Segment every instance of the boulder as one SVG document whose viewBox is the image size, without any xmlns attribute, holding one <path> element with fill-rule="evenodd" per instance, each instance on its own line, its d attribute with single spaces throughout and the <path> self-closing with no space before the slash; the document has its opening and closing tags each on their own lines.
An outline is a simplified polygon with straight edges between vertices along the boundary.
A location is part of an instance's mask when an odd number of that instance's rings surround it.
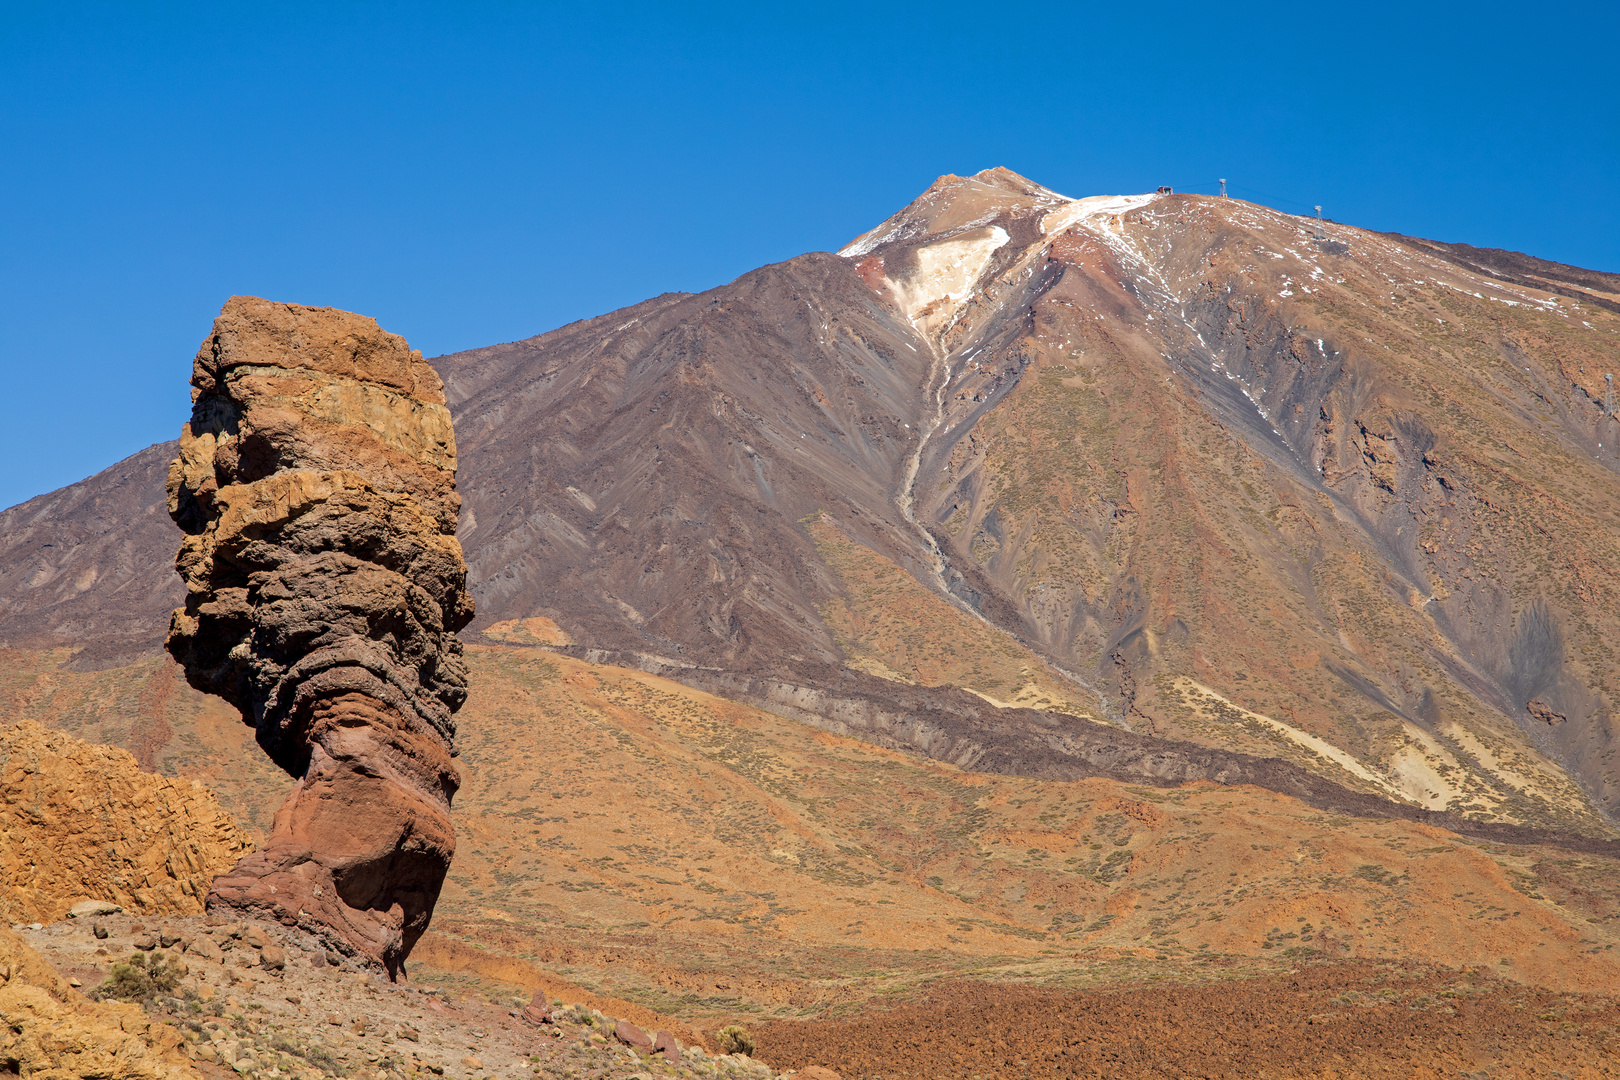
<svg viewBox="0 0 1620 1080">
<path fill-rule="evenodd" d="M 286 965 L 286 954 L 284 949 L 280 946 L 272 944 L 265 944 L 260 951 L 260 960 L 261 966 L 268 970 L 277 971 L 284 970 Z"/>
<path fill-rule="evenodd" d="M 1558 712 L 1549 704 L 1538 698 L 1529 701 L 1526 706 L 1527 712 L 1534 718 L 1550 726 L 1554 726 L 1568 722 L 1566 715 Z"/>
<path fill-rule="evenodd" d="M 646 1053 L 650 1053 L 653 1049 L 653 1039 L 640 1027 L 626 1020 L 620 1020 L 613 1026 L 613 1035 L 618 1041 L 634 1050 Z"/>
<path fill-rule="evenodd" d="M 530 1001 L 522 1011 L 522 1017 L 531 1023 L 537 1024 L 548 1023 L 551 1019 L 551 1006 L 546 997 L 543 988 L 535 991 Z"/>
<path fill-rule="evenodd" d="M 68 911 L 68 918 L 80 918 L 109 915 L 122 912 L 123 908 L 119 905 L 103 900 L 85 900 L 74 904 Z"/>
<path fill-rule="evenodd" d="M 683 1060 L 682 1046 L 672 1032 L 660 1030 L 655 1036 L 652 1049 L 663 1055 L 668 1063 L 677 1068 L 681 1067 Z"/>
<path fill-rule="evenodd" d="M 457 633 L 474 615 L 462 553 L 455 536 L 461 498 L 455 491 L 456 445 L 441 381 L 420 354 L 366 316 L 235 296 L 227 302 L 192 364 L 192 411 L 168 478 L 168 510 L 186 534 L 175 564 L 188 588 L 186 606 L 174 612 L 166 645 L 193 686 L 235 704 L 271 758 L 297 780 L 264 845 L 212 883 L 207 909 L 294 925 L 346 955 L 357 955 L 398 978 L 411 949 L 427 927 L 455 848 L 449 807 L 461 780 L 453 760 L 454 714 L 466 698 L 467 674 Z"/>
<path fill-rule="evenodd" d="M 200 959 L 214 963 L 223 963 L 224 953 L 213 939 L 204 934 L 200 934 L 186 942 L 185 949 L 188 954 Z"/>
</svg>

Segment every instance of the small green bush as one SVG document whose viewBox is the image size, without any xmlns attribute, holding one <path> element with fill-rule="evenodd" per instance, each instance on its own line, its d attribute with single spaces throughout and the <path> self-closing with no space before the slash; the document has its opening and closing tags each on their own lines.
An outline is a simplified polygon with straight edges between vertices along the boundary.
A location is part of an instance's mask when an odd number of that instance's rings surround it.
<svg viewBox="0 0 1620 1080">
<path fill-rule="evenodd" d="M 270 1044 L 272 1049 L 282 1053 L 297 1056 L 320 1068 L 329 1076 L 343 1076 L 342 1063 L 324 1047 L 314 1043 L 307 1045 L 299 1045 L 283 1035 L 276 1035 Z"/>
<path fill-rule="evenodd" d="M 751 1034 L 739 1025 L 733 1024 L 721 1029 L 717 1034 L 717 1040 L 722 1052 L 728 1054 L 740 1053 L 752 1057 L 757 1046 Z"/>
<path fill-rule="evenodd" d="M 114 999 L 129 1001 L 142 1001 L 159 995 L 173 992 L 178 985 L 184 969 L 169 957 L 161 955 L 153 957 L 150 963 L 144 954 L 136 953 L 123 963 L 114 964 L 109 978 L 94 991 L 92 996 L 99 1000 Z"/>
</svg>

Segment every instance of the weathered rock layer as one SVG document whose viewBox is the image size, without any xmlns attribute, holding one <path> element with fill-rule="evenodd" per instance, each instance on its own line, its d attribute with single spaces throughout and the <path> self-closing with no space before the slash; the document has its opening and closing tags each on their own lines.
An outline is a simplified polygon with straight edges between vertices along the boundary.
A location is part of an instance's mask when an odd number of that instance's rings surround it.
<svg viewBox="0 0 1620 1080">
<path fill-rule="evenodd" d="M 195 914 L 201 912 L 209 884 L 252 846 L 212 793 L 194 781 L 157 776 L 141 771 L 134 757 L 124 750 L 90 744 L 27 719 L 0 730 L 0 917 L 9 922 L 54 921 L 64 917 L 74 902 L 94 898 L 146 914 Z"/>
<path fill-rule="evenodd" d="M 168 476 L 168 512 L 188 532 L 175 563 L 187 587 L 186 606 L 174 612 L 167 644 L 194 686 L 236 704 L 270 757 L 298 780 L 265 846 L 215 882 L 207 905 L 276 918 L 322 935 L 339 950 L 380 963 L 394 976 L 427 924 L 455 848 L 449 805 L 458 785 L 452 716 L 466 698 L 466 671 L 455 634 L 474 614 L 457 529 L 456 444 L 440 381 L 418 352 L 365 316 L 236 296 L 227 303 L 193 364 L 193 413 Z"/>
</svg>

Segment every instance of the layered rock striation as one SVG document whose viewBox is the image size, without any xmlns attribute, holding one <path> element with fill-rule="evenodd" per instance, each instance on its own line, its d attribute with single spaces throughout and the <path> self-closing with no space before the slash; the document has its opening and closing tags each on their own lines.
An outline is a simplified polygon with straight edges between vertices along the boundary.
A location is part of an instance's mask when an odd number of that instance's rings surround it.
<svg viewBox="0 0 1620 1080">
<path fill-rule="evenodd" d="M 466 671 L 456 634 L 473 616 L 462 552 L 455 536 L 460 501 L 455 489 L 456 447 L 440 380 L 417 352 L 369 318 L 340 311 L 235 296 L 226 304 L 193 363 L 193 411 L 168 477 L 168 511 L 187 533 L 175 563 L 188 591 L 185 606 L 173 613 L 167 646 L 193 686 L 236 704 L 266 753 L 299 781 L 278 813 L 268 843 L 215 882 L 207 907 L 273 918 L 320 935 L 341 952 L 374 961 L 395 977 L 429 920 L 455 847 L 449 807 L 458 785 L 452 716 L 466 698 Z"/>
</svg>

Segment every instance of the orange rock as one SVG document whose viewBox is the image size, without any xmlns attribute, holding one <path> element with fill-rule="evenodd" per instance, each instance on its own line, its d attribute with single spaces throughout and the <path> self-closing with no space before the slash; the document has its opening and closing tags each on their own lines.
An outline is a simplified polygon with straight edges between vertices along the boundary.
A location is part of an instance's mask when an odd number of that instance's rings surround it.
<svg viewBox="0 0 1620 1080">
<path fill-rule="evenodd" d="M 191 781 L 143 773 L 129 752 L 86 742 L 27 720 L 0 729 L 0 914 L 9 922 L 56 921 L 73 908 L 87 910 L 86 897 L 142 914 L 199 914 L 209 883 L 250 848 L 248 840 L 210 791 Z"/>
</svg>

